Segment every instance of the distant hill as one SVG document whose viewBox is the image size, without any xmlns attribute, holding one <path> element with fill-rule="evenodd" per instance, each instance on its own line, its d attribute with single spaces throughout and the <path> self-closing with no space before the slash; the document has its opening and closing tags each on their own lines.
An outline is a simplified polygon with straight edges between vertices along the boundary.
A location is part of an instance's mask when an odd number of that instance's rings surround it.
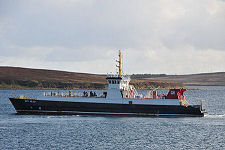
<svg viewBox="0 0 225 150">
<path fill-rule="evenodd" d="M 90 74 L 61 71 L 52 70 L 38 69 L 23 68 L 17 67 L 0 67 L 0 82 L 1 86 L 0 88 L 6 88 L 11 87 L 11 84 L 15 85 L 17 89 L 18 88 L 61 88 L 59 89 L 72 88 L 76 89 L 83 88 L 104 88 L 105 78 L 105 76 L 101 75 Z"/>
<path fill-rule="evenodd" d="M 0 67 L 0 88 L 3 89 L 10 89 L 13 84 L 14 88 L 22 89 L 104 89 L 106 85 L 105 75 L 89 74 L 85 73 L 81 73 L 61 71 L 54 70 L 36 69 L 25 68 L 15 67 Z M 146 89 L 157 88 L 159 87 L 164 89 L 175 88 L 182 88 L 184 87 L 182 83 L 178 83 L 174 81 L 168 81 L 170 82 L 148 79 L 134 79 L 130 82 L 138 89 Z"/>
<path fill-rule="evenodd" d="M 133 74 L 133 78 L 137 78 L 136 77 L 140 79 L 140 78 L 151 79 L 162 81 L 173 82 L 177 82 L 182 83 L 185 85 L 195 85 L 210 86 L 225 86 L 225 72 L 216 72 L 214 73 L 204 73 L 198 74 L 180 75 L 170 75 L 160 74 L 156 75 L 148 74 L 143 74 L 143 76 L 140 75 L 142 74 L 134 75 Z"/>
<path fill-rule="evenodd" d="M 168 75 L 164 74 L 133 74 L 132 73 L 131 78 L 136 79 L 150 78 L 162 77 L 166 77 Z"/>
</svg>

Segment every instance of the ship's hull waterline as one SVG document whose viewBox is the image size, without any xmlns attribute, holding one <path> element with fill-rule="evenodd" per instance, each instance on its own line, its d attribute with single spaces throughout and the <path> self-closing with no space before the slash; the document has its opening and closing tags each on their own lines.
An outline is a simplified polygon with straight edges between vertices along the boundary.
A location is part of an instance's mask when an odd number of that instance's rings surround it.
<svg viewBox="0 0 225 150">
<path fill-rule="evenodd" d="M 171 116 L 175 117 L 184 116 L 204 116 L 204 112 L 201 111 L 201 106 L 199 105 L 180 106 L 168 105 L 157 105 L 135 104 L 121 104 L 99 103 L 78 102 L 60 101 L 39 100 L 31 99 L 22 99 L 11 97 L 10 100 L 16 110 L 18 114 L 32 114 L 55 115 L 86 115 L 105 116 L 103 115 L 112 116 L 147 116 L 151 117 L 158 116 Z"/>
</svg>

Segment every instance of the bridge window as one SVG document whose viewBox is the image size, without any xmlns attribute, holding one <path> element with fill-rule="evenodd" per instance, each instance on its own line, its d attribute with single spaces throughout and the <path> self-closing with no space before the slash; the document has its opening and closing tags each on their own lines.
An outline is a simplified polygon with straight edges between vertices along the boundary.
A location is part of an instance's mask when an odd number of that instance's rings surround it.
<svg viewBox="0 0 225 150">
<path fill-rule="evenodd" d="M 108 84 L 111 84 L 111 80 L 107 81 L 110 83 Z"/>
</svg>

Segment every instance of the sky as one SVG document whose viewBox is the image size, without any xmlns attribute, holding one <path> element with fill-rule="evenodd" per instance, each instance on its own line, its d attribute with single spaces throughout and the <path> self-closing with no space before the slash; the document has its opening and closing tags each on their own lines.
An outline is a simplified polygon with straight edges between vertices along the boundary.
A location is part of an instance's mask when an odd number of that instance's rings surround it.
<svg viewBox="0 0 225 150">
<path fill-rule="evenodd" d="M 163 73 L 168 74 L 189 74 L 209 72 L 225 72 L 225 0 L 0 0 L 0 66 L 12 66 L 34 68 L 69 71 L 74 72 L 97 73 L 102 74 L 116 72 L 115 68 L 118 55 L 118 50 L 121 50 L 123 55 L 123 70 L 124 74 L 144 73 L 155 74 Z"/>
</svg>

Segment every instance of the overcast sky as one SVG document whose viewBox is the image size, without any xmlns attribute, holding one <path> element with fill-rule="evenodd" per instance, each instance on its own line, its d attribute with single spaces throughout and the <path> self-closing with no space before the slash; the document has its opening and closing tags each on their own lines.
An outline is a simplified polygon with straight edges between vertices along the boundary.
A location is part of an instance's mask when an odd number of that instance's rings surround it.
<svg viewBox="0 0 225 150">
<path fill-rule="evenodd" d="M 221 0 L 0 0 L 0 66 L 15 66 L 35 68 L 41 68 L 77 72 L 100 73 L 106 73 L 115 72 L 115 61 L 120 48 L 123 54 L 123 68 L 125 74 L 143 73 L 185 74 L 207 72 L 225 72 L 225 1 Z"/>
</svg>

